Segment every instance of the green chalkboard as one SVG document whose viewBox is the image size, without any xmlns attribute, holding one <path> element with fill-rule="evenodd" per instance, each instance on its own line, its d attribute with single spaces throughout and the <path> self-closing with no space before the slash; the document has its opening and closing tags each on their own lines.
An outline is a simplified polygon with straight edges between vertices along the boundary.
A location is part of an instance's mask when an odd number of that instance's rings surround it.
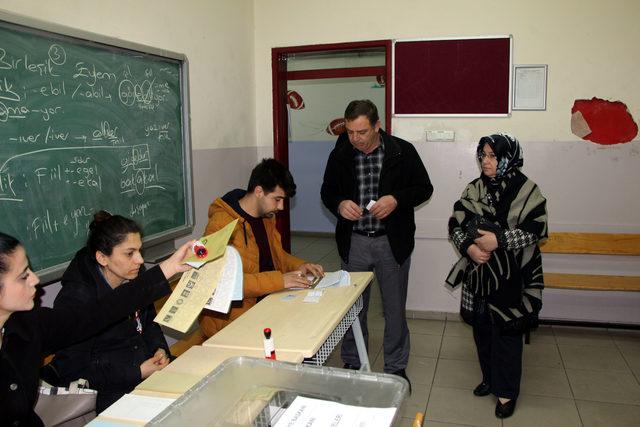
<svg viewBox="0 0 640 427">
<path fill-rule="evenodd" d="M 150 52 L 151 48 L 117 42 L 120 47 L 101 39 L 97 41 L 0 20 L 0 230 L 17 237 L 26 246 L 33 270 L 45 273 L 60 272 L 73 255 L 86 241 L 88 226 L 96 210 L 103 209 L 132 218 L 141 224 L 147 242 L 161 242 L 191 231 L 193 224 L 190 157 L 186 87 L 186 61 L 182 55 Z"/>
</svg>

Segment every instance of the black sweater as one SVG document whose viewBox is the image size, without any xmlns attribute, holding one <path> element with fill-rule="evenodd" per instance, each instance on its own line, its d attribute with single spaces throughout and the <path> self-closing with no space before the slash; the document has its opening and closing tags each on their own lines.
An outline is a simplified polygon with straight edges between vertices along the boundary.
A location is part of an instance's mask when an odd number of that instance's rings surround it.
<svg viewBox="0 0 640 427">
<path fill-rule="evenodd" d="M 82 378 L 88 380 L 91 388 L 98 390 L 96 409 L 98 413 L 105 409 L 141 382 L 140 366 L 144 361 L 153 356 L 157 349 L 162 348 L 169 355 L 169 349 L 160 327 L 152 320 L 156 317 L 155 307 L 151 304 L 138 312 L 142 333 L 136 331 L 137 323 L 133 312 L 128 313 L 128 317 L 119 320 L 92 337 L 57 353 L 54 359 L 45 371 L 54 375 L 45 375 L 44 379 L 55 385 L 66 386 L 72 381 Z M 54 308 L 75 308 L 97 303 L 114 291 L 101 275 L 94 257 L 90 256 L 88 249 L 84 248 L 78 252 L 66 270 L 61 280 L 62 288 L 54 301 Z"/>
<path fill-rule="evenodd" d="M 166 295 L 171 291 L 168 283 L 159 267 L 154 267 L 130 283 L 119 287 L 100 302 L 70 309 L 55 309 L 40 307 L 24 312 L 13 313 L 4 325 L 5 329 L 0 355 L 0 417 L 2 425 L 31 426 L 41 426 L 42 422 L 33 410 L 37 396 L 40 368 L 44 356 L 75 343 L 97 332 L 112 323 L 127 316 L 139 307 L 143 307 Z"/>
</svg>

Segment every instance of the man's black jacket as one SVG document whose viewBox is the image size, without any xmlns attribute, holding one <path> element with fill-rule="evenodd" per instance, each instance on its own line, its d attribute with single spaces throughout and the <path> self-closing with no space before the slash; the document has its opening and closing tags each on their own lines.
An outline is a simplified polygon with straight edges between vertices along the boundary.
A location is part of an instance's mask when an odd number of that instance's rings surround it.
<svg viewBox="0 0 640 427">
<path fill-rule="evenodd" d="M 383 140 L 385 153 L 380 175 L 378 199 L 385 195 L 393 195 L 398 203 L 397 208 L 383 221 L 394 257 L 400 265 L 410 256 L 414 246 L 415 225 L 414 216 L 414 208 L 429 199 L 434 191 L 426 170 L 415 148 L 408 142 L 388 134 L 380 129 L 379 132 Z M 325 171 L 321 192 L 323 204 L 337 217 L 336 238 L 339 254 L 346 263 L 349 257 L 351 235 L 354 222 L 343 218 L 338 212 L 338 206 L 344 200 L 355 200 L 357 196 L 357 180 L 354 160 L 356 152 L 349 140 L 347 134 L 343 133 L 338 139 L 334 148 L 330 154 Z"/>
</svg>

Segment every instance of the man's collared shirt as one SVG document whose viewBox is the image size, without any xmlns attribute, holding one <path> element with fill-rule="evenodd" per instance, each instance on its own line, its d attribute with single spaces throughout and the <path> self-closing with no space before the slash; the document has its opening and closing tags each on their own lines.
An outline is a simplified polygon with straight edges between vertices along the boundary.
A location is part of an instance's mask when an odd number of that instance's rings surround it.
<svg viewBox="0 0 640 427">
<path fill-rule="evenodd" d="M 384 157 L 384 144 L 382 138 L 380 138 L 380 145 L 371 153 L 365 154 L 354 148 L 356 152 L 355 157 L 356 176 L 358 184 L 357 198 L 356 203 L 364 210 L 371 200 L 378 201 L 379 183 L 380 174 Z M 384 225 L 367 210 L 359 220 L 354 225 L 354 230 L 370 232 L 374 232 L 384 230 Z"/>
</svg>

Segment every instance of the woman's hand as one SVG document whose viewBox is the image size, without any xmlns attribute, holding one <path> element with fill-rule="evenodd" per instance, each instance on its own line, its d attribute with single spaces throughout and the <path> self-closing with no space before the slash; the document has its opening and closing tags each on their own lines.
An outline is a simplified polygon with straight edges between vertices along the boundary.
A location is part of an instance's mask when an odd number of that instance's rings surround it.
<svg viewBox="0 0 640 427">
<path fill-rule="evenodd" d="M 483 230 L 481 229 L 477 229 L 480 236 L 474 240 L 475 244 L 482 250 L 486 252 L 491 252 L 498 248 L 498 243 L 496 235 L 492 232 Z"/>
<path fill-rule="evenodd" d="M 166 367 L 170 361 L 170 359 L 166 352 L 163 348 L 158 348 L 154 355 L 155 361 L 154 363 L 159 366 Z"/>
<path fill-rule="evenodd" d="M 166 354 L 164 350 L 158 349 L 154 355 L 150 358 L 143 362 L 140 366 L 141 378 L 144 379 L 148 378 L 151 374 L 162 369 L 168 365 L 169 359 Z"/>
<path fill-rule="evenodd" d="M 182 261 L 189 255 L 190 248 L 191 248 L 195 241 L 191 240 L 184 244 L 173 253 L 170 257 L 163 261 L 159 264 L 162 271 L 165 277 L 169 279 L 175 274 L 184 272 L 190 270 L 192 267 Z"/>
<path fill-rule="evenodd" d="M 476 264 L 483 264 L 489 261 L 492 252 L 483 251 L 477 244 L 471 244 L 467 250 L 467 253 Z"/>
</svg>

